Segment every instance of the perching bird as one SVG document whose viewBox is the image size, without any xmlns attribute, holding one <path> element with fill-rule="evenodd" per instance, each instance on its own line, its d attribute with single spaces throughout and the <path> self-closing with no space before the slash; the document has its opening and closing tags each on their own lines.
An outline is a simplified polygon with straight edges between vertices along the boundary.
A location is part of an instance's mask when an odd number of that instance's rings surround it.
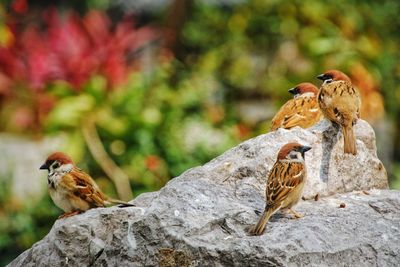
<svg viewBox="0 0 400 267">
<path fill-rule="evenodd" d="M 326 118 L 332 122 L 340 125 L 341 127 L 344 139 L 344 153 L 347 153 L 357 155 L 356 140 L 353 130 L 353 128 L 360 116 L 361 99 L 358 90 L 353 87 L 350 78 L 339 70 L 330 70 L 316 77 L 323 81 L 318 97 L 318 102 L 321 110 Z"/>
<path fill-rule="evenodd" d="M 305 152 L 312 148 L 298 143 L 288 143 L 281 148 L 278 154 L 277 160 L 274 165 L 268 177 L 266 188 L 266 205 L 261 217 L 256 225 L 250 229 L 250 234 L 255 235 L 259 235 L 263 234 L 266 225 L 271 216 L 280 209 L 288 209 L 297 219 L 303 216 L 291 209 L 301 198 L 307 175 L 306 170 L 304 156 Z"/>
<path fill-rule="evenodd" d="M 322 118 L 322 114 L 319 108 L 318 102 L 317 100 L 318 88 L 314 85 L 310 83 L 299 83 L 296 87 L 289 89 L 289 92 L 293 94 L 294 98 L 286 102 L 280 109 L 277 113 L 272 120 L 271 125 L 271 131 L 281 128 L 289 129 L 294 127 L 299 126 L 303 128 L 308 128 L 312 126 L 316 123 Z"/>
<path fill-rule="evenodd" d="M 134 205 L 126 202 L 110 198 L 103 193 L 93 179 L 87 174 L 75 166 L 75 165 L 69 156 L 61 152 L 55 152 L 49 156 L 44 164 L 39 168 L 48 170 L 48 191 L 54 203 L 65 212 L 65 213 L 58 218 L 64 218 L 78 214 L 92 208 L 101 207 L 112 204 L 121 204 L 125 206 L 134 206 Z"/>
</svg>

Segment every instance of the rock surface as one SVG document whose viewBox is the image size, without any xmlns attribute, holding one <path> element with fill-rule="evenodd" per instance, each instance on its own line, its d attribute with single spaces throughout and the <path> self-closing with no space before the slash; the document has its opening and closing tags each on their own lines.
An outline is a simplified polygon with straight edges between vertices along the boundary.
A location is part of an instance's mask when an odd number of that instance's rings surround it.
<svg viewBox="0 0 400 267">
<path fill-rule="evenodd" d="M 247 228 L 258 221 L 257 211 L 264 209 L 264 193 L 266 176 L 276 158 L 277 152 L 282 145 L 290 141 L 297 141 L 314 147 L 305 156 L 310 181 L 306 184 L 305 195 L 311 197 L 318 193 L 324 195 L 355 190 L 368 190 L 372 188 L 387 188 L 387 179 L 384 167 L 376 156 L 375 139 L 373 131 L 366 122 L 360 121 L 356 127 L 358 156 L 343 155 L 343 141 L 335 129 L 325 120 L 309 130 L 296 128 L 289 131 L 283 129 L 251 139 L 230 150 L 203 166 L 191 169 L 169 182 L 164 188 L 157 192 L 142 194 L 133 201 L 138 207 L 120 208 L 92 209 L 83 214 L 56 221 L 49 234 L 12 262 L 9 266 L 250 266 L 361 266 L 396 266 L 400 260 L 400 192 L 387 190 L 359 191 L 339 194 L 322 198 L 318 201 L 310 200 L 300 202 L 296 209 L 307 216 L 294 221 L 284 214 L 276 214 L 271 218 L 264 235 L 257 237 L 247 236 Z M 343 202 L 345 207 L 339 208 Z"/>
</svg>

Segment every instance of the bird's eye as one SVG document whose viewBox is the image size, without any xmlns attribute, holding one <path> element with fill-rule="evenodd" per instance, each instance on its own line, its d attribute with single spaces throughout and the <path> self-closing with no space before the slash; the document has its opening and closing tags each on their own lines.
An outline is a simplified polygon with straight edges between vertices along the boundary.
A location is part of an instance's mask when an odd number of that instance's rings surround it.
<svg viewBox="0 0 400 267">
<path fill-rule="evenodd" d="M 323 85 L 325 85 L 333 82 L 333 79 L 329 78 L 330 79 L 325 79 L 323 83 Z"/>
<path fill-rule="evenodd" d="M 56 162 L 53 164 L 53 168 L 57 168 L 61 165 L 57 162 Z"/>
<path fill-rule="evenodd" d="M 297 159 L 297 154 L 290 154 L 290 158 L 293 159 Z"/>
</svg>

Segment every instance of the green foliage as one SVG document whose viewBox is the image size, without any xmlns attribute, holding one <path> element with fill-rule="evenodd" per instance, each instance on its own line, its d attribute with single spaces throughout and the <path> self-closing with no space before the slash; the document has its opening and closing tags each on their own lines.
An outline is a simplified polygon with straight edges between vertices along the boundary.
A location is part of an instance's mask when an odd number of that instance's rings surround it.
<svg viewBox="0 0 400 267">
<path fill-rule="evenodd" d="M 385 97 L 385 108 L 390 119 L 398 119 L 400 112 L 400 74 L 398 45 L 400 41 L 398 13 L 400 2 L 393 0 L 379 1 L 338 1 L 330 3 L 315 0 L 303 1 L 250 0 L 230 6 L 204 4 L 208 1 L 194 1 L 190 15 L 181 33 L 182 52 L 180 60 L 157 57 L 150 68 L 143 72 L 131 71 L 129 81 L 114 90 L 109 90 L 107 81 L 100 73 L 90 78 L 79 91 L 73 90 L 69 84 L 58 80 L 44 89 L 57 102 L 50 114 L 44 119 L 46 135 L 65 134 L 66 146 L 59 149 L 71 154 L 79 166 L 96 178 L 101 188 L 111 195 L 115 195 L 113 187 L 89 152 L 81 131 L 88 117 L 94 118 L 103 146 L 110 156 L 128 175 L 135 195 L 159 189 L 170 179 L 190 168 L 204 163 L 243 140 L 268 131 L 268 124 L 271 114 L 249 121 L 241 114 L 239 105 L 247 101 L 264 100 L 270 104 L 264 110 L 274 110 L 289 98 L 287 89 L 300 82 L 307 81 L 318 83 L 313 77 L 326 69 L 337 68 L 353 75 L 357 64 L 365 67 L 379 87 L 375 89 Z M 59 212 L 46 196 L 40 203 L 8 210 L 2 209 L 6 219 L 0 221 L 0 254 L 17 253 L 28 247 L 47 232 Z M 394 163 L 391 184 L 392 188 L 400 188 L 400 168 Z M 0 188 L 0 200 L 3 208 L 12 198 L 6 186 Z M 0 26 L 0 42 L 8 38 Z M 99 7 L 110 1 L 100 1 Z"/>
<path fill-rule="evenodd" d="M 131 180 L 135 194 L 160 188 L 171 178 L 178 175 L 188 168 L 204 163 L 240 141 L 240 137 L 235 132 L 235 120 L 231 114 L 226 114 L 224 123 L 217 113 L 219 105 L 213 102 L 216 97 L 218 88 L 203 85 L 211 82 L 208 77 L 202 74 L 192 74 L 172 87 L 168 81 L 175 66 L 175 62 L 168 62 L 153 70 L 151 76 L 139 73 L 133 73 L 126 85 L 117 90 L 105 91 L 100 77 L 94 77 L 78 95 L 69 89 L 49 115 L 46 122 L 46 130 L 47 134 L 67 133 L 70 138 L 64 150 L 69 151 L 77 161 L 82 163 L 94 177 L 103 175 L 102 171 L 82 144 L 83 137 L 79 130 L 85 123 L 85 118 L 89 116 L 94 117 L 101 140 L 106 150 L 115 162 L 127 173 Z M 54 85 L 49 92 L 55 96 L 61 91 Z"/>
<path fill-rule="evenodd" d="M 384 111 L 391 120 L 400 120 L 400 68 L 397 62 L 400 57 L 398 47 L 400 36 L 398 31 L 400 24 L 396 14 L 400 7 L 400 2 L 391 0 L 381 2 L 352 0 L 327 3 L 316 0 L 306 1 L 274 1 L 252 0 L 228 7 L 220 5 L 209 5 L 196 1 L 193 13 L 183 32 L 183 43 L 188 52 L 182 60 L 195 72 L 208 73 L 228 97 L 224 98 L 234 106 L 246 99 L 268 99 L 278 107 L 288 99 L 287 89 L 300 82 L 307 81 L 318 83 L 313 77 L 327 69 L 340 69 L 350 74 L 363 94 L 363 106 L 362 117 L 373 123 L 383 119 Z M 252 131 L 251 135 L 264 132 L 265 120 L 258 123 L 248 125 Z M 398 176 L 395 168 L 389 175 L 393 188 L 398 188 Z M 393 152 L 397 161 L 400 159 L 399 140 Z M 393 154 L 391 148 L 379 148 L 386 153 Z M 239 114 L 235 113 L 234 118 L 243 119 Z M 368 71 L 360 73 L 360 66 Z M 398 126 L 394 138 L 400 134 Z M 379 98 L 381 93 L 384 98 L 384 102 Z M 388 134 L 388 128 L 383 134 Z"/>
<path fill-rule="evenodd" d="M 1 216 L 0 225 L 0 265 L 4 266 L 27 248 L 33 245 L 33 243 L 42 238 L 47 234 L 51 225 L 56 219 L 59 213 L 58 209 L 51 201 L 49 196 L 44 196 L 40 201 L 32 203 L 30 202 L 21 203 L 12 197 L 10 188 L 11 182 L 2 177 L 0 179 L 0 212 Z"/>
<path fill-rule="evenodd" d="M 238 90 L 251 90 L 263 92 L 265 96 L 284 100 L 285 90 L 289 85 L 307 79 L 327 68 L 335 67 L 348 71 L 354 62 L 360 62 L 368 68 L 382 84 L 383 92 L 386 96 L 392 96 L 399 88 L 398 84 L 400 77 L 394 55 L 398 55 L 397 45 L 399 41 L 398 28 L 400 24 L 395 15 L 400 6 L 398 1 L 375 2 L 371 1 L 345 1 L 330 4 L 315 0 L 304 2 L 298 1 L 273 1 L 253 0 L 227 8 L 222 8 L 217 5 L 207 5 L 197 1 L 192 17 L 183 31 L 184 43 L 189 49 L 188 64 L 192 65 L 194 57 L 200 62 L 212 59 L 212 63 L 206 63 L 218 78 Z M 400 100 L 398 96 L 390 99 L 387 108 L 392 114 L 399 110 L 395 102 Z"/>
<path fill-rule="evenodd" d="M 392 174 L 393 178 L 390 181 L 390 188 L 395 189 L 400 189 L 400 164 L 395 162 L 392 168 Z"/>
</svg>

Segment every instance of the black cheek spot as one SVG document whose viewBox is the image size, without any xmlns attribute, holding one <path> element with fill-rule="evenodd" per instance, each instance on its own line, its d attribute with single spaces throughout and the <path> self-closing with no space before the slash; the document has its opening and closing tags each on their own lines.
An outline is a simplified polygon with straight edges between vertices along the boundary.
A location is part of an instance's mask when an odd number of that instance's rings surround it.
<svg viewBox="0 0 400 267">
<path fill-rule="evenodd" d="M 55 186 L 54 181 L 52 181 L 49 179 L 48 178 L 48 183 L 51 188 L 55 189 Z"/>
<path fill-rule="evenodd" d="M 335 106 L 334 111 L 335 115 L 338 116 L 339 114 L 339 112 L 337 108 Z"/>
</svg>

